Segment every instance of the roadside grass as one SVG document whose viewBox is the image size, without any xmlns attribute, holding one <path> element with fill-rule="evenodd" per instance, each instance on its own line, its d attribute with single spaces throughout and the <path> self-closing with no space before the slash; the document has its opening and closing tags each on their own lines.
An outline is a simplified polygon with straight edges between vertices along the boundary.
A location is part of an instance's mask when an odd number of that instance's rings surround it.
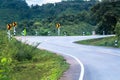
<svg viewBox="0 0 120 80">
<path fill-rule="evenodd" d="M 75 43 L 87 45 L 101 46 L 114 47 L 120 48 L 120 41 L 116 43 L 118 44 L 116 46 L 115 44 L 115 40 L 116 40 L 118 39 L 114 36 L 112 37 L 108 37 L 95 39 L 92 39 L 80 41 L 76 41 Z"/>
<path fill-rule="evenodd" d="M 5 79 L 6 80 L 59 80 L 59 79 L 62 75 L 69 67 L 69 65 L 63 57 L 57 54 L 47 51 L 38 49 L 37 46 L 31 46 L 27 44 L 24 44 L 17 40 L 13 38 L 13 39 L 9 41 L 7 37 L 5 32 L 1 31 L 0 34 L 0 60 L 2 61 L 3 58 L 7 59 L 11 59 L 12 62 L 7 65 L 1 65 L 0 63 L 0 71 L 5 71 L 4 68 L 8 73 L 7 75 L 3 73 L 6 73 L 4 72 L 0 72 L 0 77 L 2 75 L 3 77 L 9 75 L 9 78 Z M 0 80 L 4 80 L 1 77 L 0 78 Z M 6 67 L 8 68 L 6 69 L 5 66 Z"/>
<path fill-rule="evenodd" d="M 63 72 L 67 70 L 68 69 L 68 65 L 64 59 L 64 58 L 56 54 L 53 54 L 47 51 L 42 50 L 44 51 L 39 52 L 38 56 L 36 53 L 36 56 L 34 56 L 33 60 L 29 61 L 20 62 L 16 63 L 15 67 L 12 68 L 14 69 L 12 73 L 11 71 L 12 74 L 10 75 L 17 80 L 57 80 L 62 76 Z"/>
</svg>

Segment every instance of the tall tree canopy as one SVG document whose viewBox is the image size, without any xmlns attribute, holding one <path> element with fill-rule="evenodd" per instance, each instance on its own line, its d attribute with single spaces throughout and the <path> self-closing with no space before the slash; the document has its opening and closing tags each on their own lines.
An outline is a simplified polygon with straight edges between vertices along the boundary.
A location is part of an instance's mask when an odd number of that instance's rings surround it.
<svg viewBox="0 0 120 80">
<path fill-rule="evenodd" d="M 97 32 L 101 34 L 102 34 L 103 31 L 105 31 L 107 35 L 108 34 L 114 33 L 114 30 L 117 22 L 120 17 L 120 9 L 119 11 L 120 6 L 119 3 L 120 5 L 120 1 L 116 1 L 118 2 L 103 2 L 98 4 L 91 9 L 93 13 L 93 18 L 96 22 L 97 25 L 98 23 L 97 28 Z"/>
</svg>

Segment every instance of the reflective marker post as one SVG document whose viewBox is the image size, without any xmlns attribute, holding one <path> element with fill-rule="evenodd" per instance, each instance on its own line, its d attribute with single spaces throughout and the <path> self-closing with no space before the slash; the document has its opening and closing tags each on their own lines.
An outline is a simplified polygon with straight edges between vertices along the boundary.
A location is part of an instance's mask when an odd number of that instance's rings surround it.
<svg viewBox="0 0 120 80">
<path fill-rule="evenodd" d="M 103 35 L 105 35 L 105 31 L 103 31 Z"/>
<path fill-rule="evenodd" d="M 36 37 L 38 34 L 38 33 L 39 32 L 35 31 L 36 35 L 35 33 Z"/>
<path fill-rule="evenodd" d="M 7 35 L 8 33 L 8 39 L 11 40 L 11 36 L 12 38 L 10 31 L 10 30 L 12 27 L 12 25 L 11 24 L 7 24 L 7 28 L 8 30 Z"/>
<path fill-rule="evenodd" d="M 83 36 L 85 36 L 85 32 L 83 32 Z"/>
<path fill-rule="evenodd" d="M 92 35 L 95 35 L 96 34 L 95 31 L 92 31 Z"/>
<path fill-rule="evenodd" d="M 115 40 L 115 44 L 114 44 L 116 48 L 118 45 L 118 40 Z"/>
</svg>

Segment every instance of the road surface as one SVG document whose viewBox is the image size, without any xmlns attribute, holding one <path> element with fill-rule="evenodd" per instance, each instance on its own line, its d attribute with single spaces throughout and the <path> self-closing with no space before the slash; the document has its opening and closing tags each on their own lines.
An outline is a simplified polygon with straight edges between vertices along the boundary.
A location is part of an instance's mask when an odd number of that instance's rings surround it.
<svg viewBox="0 0 120 80">
<path fill-rule="evenodd" d="M 27 37 L 17 37 L 17 38 L 27 42 L 31 44 L 38 42 L 42 43 L 37 47 L 44 49 L 62 54 L 66 54 L 71 55 L 77 59 L 81 62 L 83 63 L 84 67 L 84 79 L 82 80 L 120 80 L 120 49 L 114 48 L 99 47 L 93 46 L 81 45 L 73 43 L 75 41 L 88 39 L 104 37 L 105 36 L 69 36 L 59 37 L 55 36 L 49 37 L 40 37 L 38 36 L 34 37 L 31 36 Z M 81 79 L 77 79 L 75 80 L 79 80 Z"/>
</svg>

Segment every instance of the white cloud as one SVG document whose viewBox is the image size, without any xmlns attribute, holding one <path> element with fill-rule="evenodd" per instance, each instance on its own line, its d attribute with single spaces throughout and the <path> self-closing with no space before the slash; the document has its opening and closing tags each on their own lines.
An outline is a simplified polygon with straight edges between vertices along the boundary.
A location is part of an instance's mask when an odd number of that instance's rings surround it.
<svg viewBox="0 0 120 80">
<path fill-rule="evenodd" d="M 33 3 L 33 5 L 37 4 L 40 5 L 48 3 L 52 3 L 59 2 L 62 0 L 27 0 L 25 1 L 29 4 L 27 5 L 32 5 Z"/>
</svg>

